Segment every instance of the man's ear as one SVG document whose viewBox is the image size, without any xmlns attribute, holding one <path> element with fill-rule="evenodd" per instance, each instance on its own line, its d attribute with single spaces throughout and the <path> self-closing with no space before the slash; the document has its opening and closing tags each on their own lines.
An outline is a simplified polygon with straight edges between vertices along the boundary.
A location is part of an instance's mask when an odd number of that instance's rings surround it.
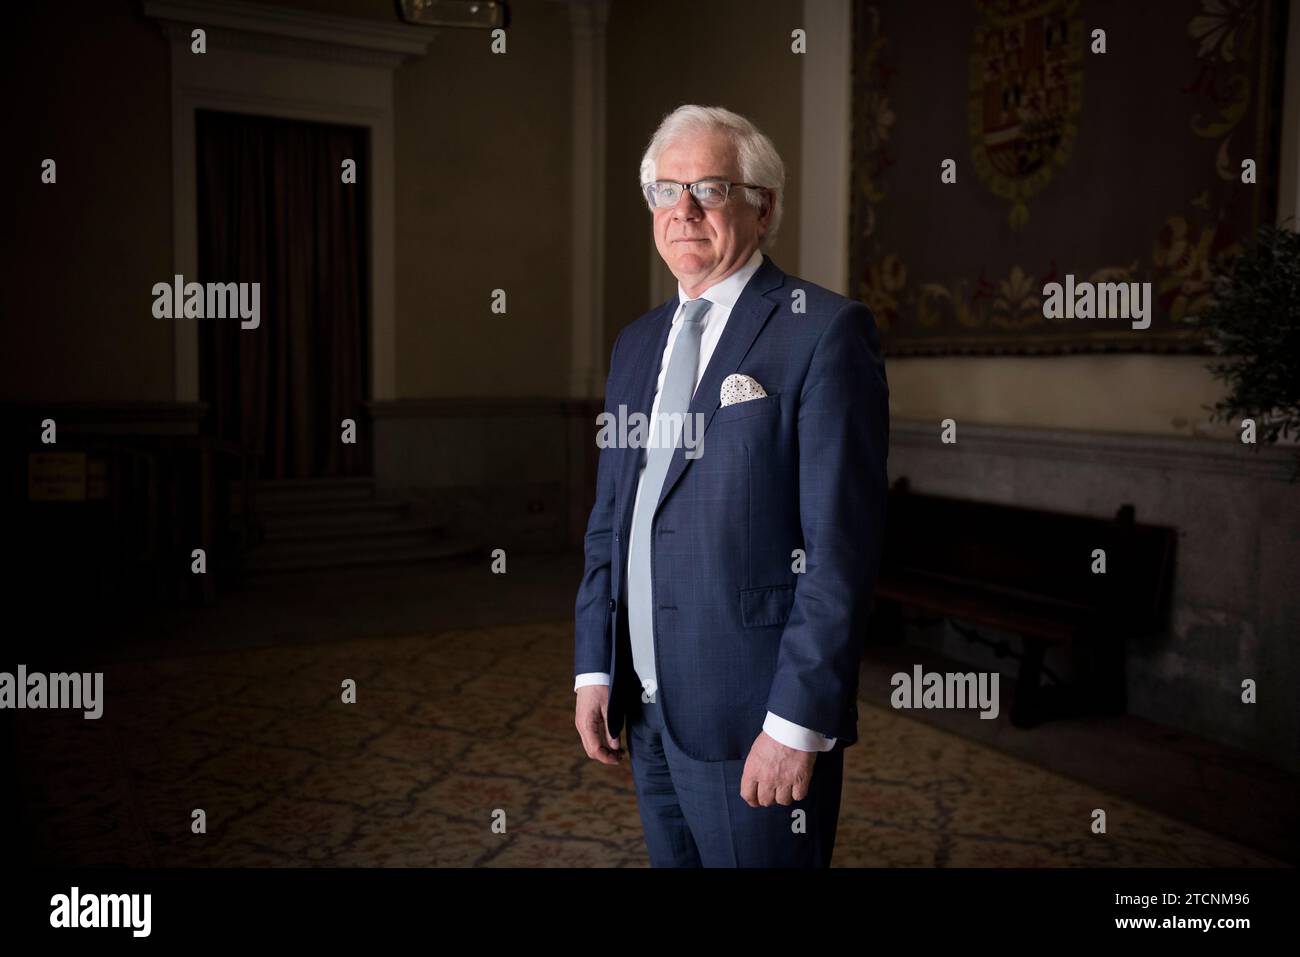
<svg viewBox="0 0 1300 957">
<path fill-rule="evenodd" d="M 772 213 L 774 209 L 774 200 L 770 191 L 764 190 L 763 193 L 764 201 L 758 212 L 757 223 L 760 242 L 765 241 L 765 238 L 770 230 Z"/>
</svg>

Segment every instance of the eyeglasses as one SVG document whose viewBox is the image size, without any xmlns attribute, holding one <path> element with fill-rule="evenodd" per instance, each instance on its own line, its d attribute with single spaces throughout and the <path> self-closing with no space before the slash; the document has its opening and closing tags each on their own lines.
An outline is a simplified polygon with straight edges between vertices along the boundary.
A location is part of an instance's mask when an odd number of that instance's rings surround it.
<svg viewBox="0 0 1300 957">
<path fill-rule="evenodd" d="M 684 189 L 688 189 L 692 195 L 702 208 L 709 209 L 719 208 L 726 203 L 732 186 L 763 190 L 768 188 L 754 184 L 733 182 L 718 179 L 707 179 L 688 184 L 665 180 L 660 180 L 642 184 L 643 192 L 650 208 L 668 208 L 676 206 Z"/>
</svg>

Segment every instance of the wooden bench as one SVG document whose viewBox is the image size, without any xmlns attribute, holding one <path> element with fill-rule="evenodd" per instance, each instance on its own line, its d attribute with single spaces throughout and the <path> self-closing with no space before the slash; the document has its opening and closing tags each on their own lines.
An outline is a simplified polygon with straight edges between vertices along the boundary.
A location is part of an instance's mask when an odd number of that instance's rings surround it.
<svg viewBox="0 0 1300 957">
<path fill-rule="evenodd" d="M 1133 506 L 1122 505 L 1112 520 L 913 493 L 904 477 L 891 488 L 881 568 L 875 593 L 874 627 L 901 633 L 904 607 L 926 616 L 949 619 L 959 633 L 1020 660 L 1010 721 L 1027 728 L 1049 718 L 1093 712 L 1120 714 L 1126 710 L 1124 662 L 1125 640 L 1165 630 L 1172 585 L 1176 529 L 1136 524 Z M 1080 673 L 1068 686 L 1043 666 L 1047 645 L 1070 646 Z M 974 626 L 984 626 L 1019 635 L 1024 647 L 1018 652 L 1005 641 L 988 640 Z M 1093 574 L 1094 549 L 1105 551 L 1106 573 Z"/>
</svg>

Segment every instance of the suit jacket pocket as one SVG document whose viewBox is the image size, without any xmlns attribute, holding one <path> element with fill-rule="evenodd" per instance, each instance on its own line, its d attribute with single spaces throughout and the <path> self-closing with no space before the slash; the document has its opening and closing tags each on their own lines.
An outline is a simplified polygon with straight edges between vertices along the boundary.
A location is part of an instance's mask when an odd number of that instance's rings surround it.
<svg viewBox="0 0 1300 957">
<path fill-rule="evenodd" d="M 795 595 L 795 585 L 775 585 L 740 590 L 740 608 L 743 627 L 758 627 L 784 624 L 789 618 Z"/>
<path fill-rule="evenodd" d="M 772 412 L 780 408 L 780 393 L 773 393 L 767 395 L 719 407 L 714 414 L 712 423 L 726 422 Z"/>
</svg>

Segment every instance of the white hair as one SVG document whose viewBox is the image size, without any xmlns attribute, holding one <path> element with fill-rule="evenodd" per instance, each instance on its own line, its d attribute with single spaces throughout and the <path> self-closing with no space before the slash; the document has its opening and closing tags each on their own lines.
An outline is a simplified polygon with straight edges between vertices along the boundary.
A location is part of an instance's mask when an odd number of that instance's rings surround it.
<svg viewBox="0 0 1300 957">
<path fill-rule="evenodd" d="M 761 248 L 766 250 L 775 238 L 782 218 L 785 175 L 784 164 L 771 140 L 748 119 L 724 108 L 684 104 L 666 115 L 651 138 L 640 165 L 640 182 L 645 183 L 655 180 L 658 159 L 666 148 L 686 135 L 721 131 L 729 136 L 736 148 L 741 180 L 769 189 L 773 205 L 767 231 L 761 241 Z M 765 200 L 764 193 L 744 188 L 745 199 L 752 205 L 761 207 Z"/>
</svg>

